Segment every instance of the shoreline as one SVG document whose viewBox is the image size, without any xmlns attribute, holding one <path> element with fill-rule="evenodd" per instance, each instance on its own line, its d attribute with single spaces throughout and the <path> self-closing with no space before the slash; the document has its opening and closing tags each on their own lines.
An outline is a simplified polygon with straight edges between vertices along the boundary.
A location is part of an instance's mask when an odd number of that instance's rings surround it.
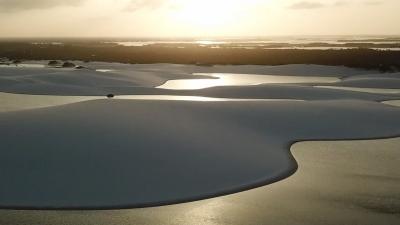
<svg viewBox="0 0 400 225">
<path fill-rule="evenodd" d="M 281 137 L 277 137 L 270 142 L 266 140 L 260 140 L 257 136 L 261 135 L 265 139 L 271 131 L 263 131 L 256 129 L 258 133 L 255 138 L 253 135 L 247 136 L 241 136 L 244 143 L 250 142 L 254 144 L 252 147 L 253 151 L 251 155 L 258 153 L 263 155 L 263 161 L 261 158 L 256 163 L 252 161 L 253 165 L 260 162 L 260 165 L 249 170 L 249 174 L 245 173 L 245 174 L 234 179 L 237 183 L 229 181 L 228 184 L 216 182 L 214 185 L 219 188 L 208 189 L 206 186 L 202 191 L 194 192 L 190 194 L 176 196 L 173 198 L 169 196 L 167 197 L 160 197 L 167 199 L 164 201 L 154 201 L 152 196 L 149 196 L 149 199 L 137 200 L 133 199 L 131 200 L 132 204 L 119 204 L 111 202 L 107 204 L 107 198 L 98 201 L 103 202 L 103 203 L 96 205 L 91 205 L 89 201 L 84 203 L 79 207 L 75 207 L 61 201 L 58 206 L 54 205 L 53 206 L 47 205 L 31 207 L 26 207 L 22 205 L 8 205 L 10 206 L 5 205 L 1 208 L 16 209 L 28 209 L 35 210 L 40 209 L 57 210 L 61 209 L 66 210 L 95 210 L 126 209 L 151 207 L 163 205 L 177 204 L 195 201 L 232 194 L 278 182 L 285 179 L 295 173 L 298 165 L 289 150 L 292 145 L 301 141 L 320 140 L 368 140 L 380 138 L 385 138 L 398 137 L 400 134 L 400 130 L 397 129 L 393 123 L 389 123 L 388 118 L 385 119 L 383 115 L 376 118 L 378 121 L 371 121 L 366 119 L 367 117 L 360 118 L 360 114 L 356 113 L 360 111 L 356 105 L 368 111 L 369 116 L 374 115 L 379 116 L 375 112 L 384 113 L 385 110 L 389 117 L 395 119 L 394 114 L 397 111 L 391 107 L 382 105 L 381 106 L 365 102 L 357 102 L 346 101 L 342 103 L 339 101 L 332 101 L 332 103 L 313 102 L 301 102 L 291 103 L 291 105 L 297 105 L 297 108 L 305 108 L 299 111 L 298 117 L 306 120 L 312 115 L 307 115 L 303 112 L 306 108 L 315 107 L 314 110 L 319 111 L 321 110 L 327 112 L 323 113 L 328 121 L 317 125 L 312 120 L 308 121 L 315 126 L 315 127 L 303 132 L 292 132 L 285 134 L 281 134 Z M 121 127 L 120 121 L 127 121 L 120 116 L 124 117 L 129 114 L 129 117 L 132 121 L 131 115 L 135 115 L 134 121 L 146 121 L 149 119 L 147 115 L 144 118 L 141 113 L 135 114 L 137 109 L 139 113 L 144 110 L 148 113 L 159 115 L 158 110 L 154 111 L 153 107 L 166 109 L 163 107 L 167 103 L 157 102 L 146 102 L 126 100 L 119 100 L 110 102 L 101 100 L 96 100 L 92 102 L 81 103 L 65 106 L 41 110 L 35 110 L 24 112 L 19 112 L 14 115 L 11 113 L 4 113 L 0 114 L 7 134 L 3 132 L 2 136 L 7 135 L 6 138 L 13 134 L 14 131 L 11 129 L 10 125 L 19 127 L 25 131 L 19 134 L 20 137 L 25 137 L 25 143 L 23 145 L 31 143 L 37 139 L 27 136 L 28 133 L 36 133 L 37 128 L 26 125 L 20 127 L 21 123 L 18 118 L 24 118 L 24 124 L 30 124 L 30 121 L 42 121 L 41 127 L 41 131 L 47 134 L 46 138 L 57 142 L 57 140 L 63 140 L 63 135 L 64 131 L 59 131 L 53 130 L 54 135 L 46 132 L 47 128 L 55 118 L 59 116 L 49 116 L 52 115 L 59 115 L 55 112 L 63 112 L 71 116 L 66 117 L 69 126 L 75 127 L 73 124 L 82 124 L 81 119 L 74 117 L 71 113 L 80 117 L 85 118 L 89 115 L 94 115 L 89 112 L 99 112 L 100 107 L 104 111 L 100 115 L 96 115 L 97 119 L 93 120 L 88 123 L 96 123 L 99 130 L 103 130 L 105 124 L 99 124 L 97 120 L 108 118 L 101 115 L 110 115 L 110 105 L 114 109 L 130 109 L 125 107 L 133 107 L 136 110 L 122 113 L 121 116 L 116 115 L 120 120 L 112 122 L 113 126 L 119 124 L 118 127 L 119 132 L 125 132 L 130 126 L 128 125 Z M 186 114 L 185 112 L 191 112 L 196 111 L 199 115 L 191 115 L 197 118 L 204 122 L 208 124 L 210 119 L 214 121 L 214 118 L 218 118 L 233 109 L 243 108 L 244 106 L 251 107 L 255 107 L 254 110 L 259 108 L 261 110 L 256 114 L 260 115 L 253 119 L 254 121 L 243 124 L 242 125 L 246 127 L 256 122 L 257 118 L 261 115 L 263 119 L 266 115 L 269 115 L 265 122 L 259 121 L 263 124 L 267 121 L 271 122 L 277 120 L 283 121 L 282 119 L 288 117 L 277 114 L 272 108 L 286 109 L 285 102 L 265 103 L 234 103 L 224 102 L 222 109 L 219 105 L 223 103 L 186 103 L 173 102 L 173 108 L 178 110 L 177 112 L 169 110 L 163 110 L 163 117 L 170 118 L 169 115 L 178 113 L 182 113 L 180 117 L 182 120 Z M 339 116 L 339 118 L 349 118 L 347 117 L 356 118 L 350 112 L 358 114 L 357 120 L 352 122 L 358 124 L 362 124 L 367 131 L 359 134 L 357 129 L 343 128 L 347 126 L 333 126 L 332 117 L 335 113 L 335 118 Z M 238 157 L 233 155 L 229 157 L 225 156 L 219 159 L 221 164 L 235 170 L 244 168 L 226 164 L 228 161 L 234 160 Z M 210 178 L 208 172 L 204 172 L 203 176 L 208 173 L 207 178 L 214 182 L 216 175 L 218 177 L 222 175 L 231 176 L 232 172 L 226 173 L 224 168 L 222 171 L 218 172 L 214 170 L 215 175 Z M 171 127 L 174 123 L 170 125 L 166 125 L 162 127 L 162 130 L 167 130 L 177 135 L 182 132 L 181 128 L 176 129 Z M 105 154 L 104 151 L 107 147 L 99 147 L 109 142 L 106 140 L 102 140 L 99 144 L 97 139 L 96 143 L 98 148 L 99 155 Z M 235 121 L 236 116 L 246 115 L 247 110 L 242 112 L 226 121 L 221 121 L 221 125 L 224 125 L 222 131 L 226 129 L 226 122 L 231 121 Z M 268 165 L 268 158 L 276 158 L 276 160 L 282 160 L 279 167 Z M 86 128 L 77 133 L 75 132 L 71 138 L 77 143 L 82 143 L 78 140 L 74 140 L 82 133 L 92 132 Z M 138 140 L 142 140 L 143 137 L 139 136 L 137 132 L 129 132 L 125 135 L 136 137 L 132 141 L 136 143 Z M 153 130 L 154 124 L 147 124 L 148 128 L 143 128 L 141 126 L 135 125 L 136 129 L 140 131 L 143 129 L 146 134 L 148 129 Z M 201 116 L 207 108 L 207 112 L 217 110 L 215 115 L 211 118 Z M 185 142 L 178 141 L 175 146 L 177 152 L 181 151 L 182 146 L 186 146 Z M 218 142 L 208 146 L 210 148 L 208 152 L 214 152 L 215 148 L 219 146 Z M 322 134 L 325 129 L 321 128 L 329 125 L 331 127 L 330 133 Z M 241 135 L 244 131 L 241 129 L 236 130 L 230 130 L 236 135 Z M 146 146 L 151 143 L 144 141 L 137 143 L 139 146 Z M 164 119 L 158 119 L 153 123 L 160 124 L 165 124 Z M 278 129 L 276 126 L 281 123 L 276 122 L 270 125 L 271 129 Z M 162 192 L 168 191 L 173 186 L 163 186 Z M 179 187 L 179 189 L 185 188 L 184 182 L 180 184 L 184 186 L 174 185 L 173 188 Z M 164 135 L 160 135 L 165 131 L 161 131 L 161 133 L 154 134 L 153 139 Z M 378 130 L 374 132 L 369 132 L 370 127 L 374 127 Z M 247 161 L 238 160 L 237 163 L 245 165 Z M 71 183 L 74 178 L 68 178 L 64 176 L 63 183 L 66 182 L 64 179 L 70 180 Z M 201 179 L 195 178 L 194 181 L 198 186 Z M 113 168 L 116 166 L 116 171 L 120 171 L 119 170 L 117 165 L 109 165 L 112 166 L 108 170 Z M 208 163 L 206 157 L 198 166 L 204 163 Z M 78 171 L 81 171 L 86 167 L 85 164 L 78 164 L 83 168 Z M 17 144 L 14 149 L 20 149 L 18 142 L 11 145 Z M 211 134 L 201 137 L 203 139 L 208 139 Z M 276 155 L 270 155 L 270 150 L 274 150 Z M 138 166 L 142 169 L 141 165 L 132 165 L 134 170 Z M 314 121 L 321 121 L 322 117 L 317 117 Z M 295 126 L 304 127 L 304 123 L 300 123 Z M 175 169 L 171 168 L 171 173 L 180 167 L 177 165 Z M 177 153 L 170 152 L 168 153 L 173 155 L 167 157 L 173 157 Z M 47 144 L 43 143 L 42 148 L 47 149 Z M 344 110 L 344 113 L 340 116 L 336 114 L 343 111 L 340 110 Z M 62 127 L 67 123 L 60 123 L 57 125 Z M 16 175 L 24 172 L 24 170 L 20 171 L 16 171 Z M 239 149 L 226 151 L 227 155 L 230 151 L 235 152 Z M 185 172 L 185 177 L 189 178 L 191 173 L 187 174 Z M 223 140 L 228 137 L 224 135 L 220 137 Z M 96 161 L 97 160 L 102 161 L 102 157 L 92 160 Z M 154 183 L 149 174 L 150 177 L 145 179 L 150 179 L 149 182 Z M 94 138 L 94 136 L 88 135 L 89 140 Z M 59 152 L 64 154 L 64 150 L 60 148 Z M 211 154 L 210 158 L 214 156 L 220 157 L 219 155 Z M 139 148 L 138 151 L 135 155 L 141 155 Z M 119 143 L 125 143 L 121 140 L 115 140 Z M 152 146 L 147 146 L 147 150 L 152 149 Z M 80 152 L 80 148 L 74 151 L 75 153 Z M 189 134 L 185 134 L 186 138 L 191 137 Z M 6 139 L 11 143 L 13 138 Z M 154 117 L 152 116 L 152 120 L 156 120 L 153 118 L 159 118 L 158 116 Z M 219 125 L 213 128 L 221 129 Z M 152 191 L 162 191 L 156 188 Z M 8 117 L 12 117 L 12 121 L 9 121 Z M 270 173 L 266 175 L 265 171 L 270 171 Z M 282 127 L 285 131 L 288 127 Z M 192 168 L 187 170 L 190 171 L 197 167 Z M 328 112 L 333 110 L 337 112 L 333 112 L 329 113 Z M 90 176 L 90 171 L 89 174 L 81 176 Z M 112 115 L 116 116 L 114 110 Z M 230 143 L 231 148 L 232 147 L 234 143 Z M 258 167 L 264 165 L 263 169 Z M 240 145 L 234 148 L 241 148 Z M 199 154 L 195 149 L 194 153 Z M 185 156 L 186 160 L 191 160 Z M 126 177 L 121 177 L 121 179 L 126 179 Z M 202 151 L 201 155 L 206 154 Z M 227 123 L 233 125 L 236 123 Z M 178 161 L 179 165 L 183 163 Z M 86 113 L 82 114 L 81 115 L 81 111 Z M 192 125 L 196 126 L 197 122 Z M 207 130 L 201 131 L 206 133 Z M 42 120 L 46 117 L 46 121 Z M 85 120 L 85 124 L 89 121 Z M 213 122 L 213 126 L 217 125 Z M 114 130 L 114 128 L 110 128 L 110 130 Z M 397 120 L 392 121 L 397 123 Z M 131 157 L 128 154 L 127 158 Z M 25 116 L 30 115 L 29 118 Z M 99 194 L 103 192 L 100 190 Z M 76 157 L 80 160 L 79 156 Z M 63 119 L 65 116 L 61 116 Z M 270 117 L 276 118 L 274 119 L 268 117 Z M 157 126 L 159 130 L 161 128 Z M 90 185 L 84 188 L 90 187 Z M 187 165 L 186 161 L 184 164 Z M 104 107 L 106 105 L 109 107 Z M 82 138 L 86 140 L 83 136 Z"/>
<path fill-rule="evenodd" d="M 102 86 L 110 83 L 112 77 L 114 86 L 132 86 L 140 92 L 140 86 L 152 86 L 165 80 L 190 77 L 200 68 L 181 65 L 129 66 L 93 63 L 94 69 L 89 71 L 73 69 L 54 73 L 41 69 L 4 70 L 4 85 L 16 83 L 13 89 L 8 85 L 10 91 L 27 90 L 28 85 L 49 94 L 58 84 L 73 83 L 73 90 L 64 89 L 65 93 L 85 93 L 78 90 L 87 90 L 86 86 L 102 92 L 116 94 L 113 99 L 93 96 L 67 96 L 0 94 L 2 105 L 14 107 L 17 111 L 0 113 L 0 133 L 4 140 L 2 167 L 5 172 L 3 178 L 10 181 L 3 189 L 3 208 L 35 210 L 39 209 L 58 210 L 99 210 L 145 208 L 161 205 L 179 204 L 241 192 L 285 180 L 297 171 L 298 163 L 289 149 L 298 142 L 313 140 L 374 140 L 378 137 L 386 139 L 400 135 L 398 127 L 397 108 L 378 103 L 395 98 L 381 95 L 359 94 L 354 92 L 316 88 L 312 86 L 296 84 L 285 85 L 289 93 L 285 94 L 284 85 L 272 85 L 224 87 L 193 91 L 162 91 L 165 99 L 167 93 L 184 94 L 190 93 L 199 100 L 217 100 L 198 97 L 206 94 L 219 96 L 213 91 L 226 90 L 240 98 L 230 102 L 160 101 L 160 95 L 121 95 L 113 91 L 106 91 Z M 207 68 L 219 72 L 228 70 L 270 73 L 290 74 L 292 79 L 297 72 L 309 76 L 321 73 L 330 78 L 352 74 L 357 76 L 347 78 L 358 86 L 366 88 L 378 77 L 382 79 L 380 85 L 397 85 L 389 78 L 398 76 L 391 74 L 370 74 L 365 71 L 344 68 L 317 66 L 294 65 L 278 67 L 262 67 L 252 66 Z M 297 101 L 282 98 L 287 94 L 297 97 L 307 89 L 310 101 Z M 258 92 L 265 94 L 268 90 L 276 93 L 274 100 L 243 98 L 247 96 L 258 97 Z M 84 195 L 75 187 L 64 188 L 77 181 L 81 189 L 91 194 Z M 29 186 L 39 187 L 41 199 L 37 199 Z M 54 143 L 64 143 L 67 139 L 74 148 L 63 146 L 54 147 Z M 63 199 L 64 195 L 74 196 L 73 200 Z M 30 147 L 35 147 L 35 153 L 25 151 Z M 70 168 L 68 162 L 75 161 L 75 168 Z M 102 183 L 102 187 L 99 191 L 93 185 Z M 42 72 L 35 76 L 28 75 L 33 71 Z M 29 109 L 38 106 L 50 106 L 49 108 Z M 183 96 L 173 96 L 184 101 L 187 97 Z M 155 93 L 161 94 L 161 89 L 153 88 Z M 47 79 L 50 85 L 40 86 Z M 116 181 L 110 172 L 118 174 Z M 26 183 L 27 188 L 21 187 L 20 182 Z M 140 197 L 135 193 L 149 193 Z M 351 121 L 352 126 L 348 126 L 344 121 Z M 26 73 L 30 82 L 24 81 Z M 99 69 L 111 72 L 95 72 Z M 81 88 L 76 89 L 77 84 L 83 84 Z M 26 181 L 20 177 L 32 177 Z M 28 201 L 21 196 L 30 196 Z M 19 107 L 29 111 L 18 111 Z M 155 101 L 141 101 L 148 98 Z M 28 168 L 35 168 L 35 174 Z M 108 149 L 116 149 L 112 154 Z M 215 168 L 207 168 L 211 163 Z"/>
<path fill-rule="evenodd" d="M 296 175 L 299 171 L 301 164 L 296 157 L 294 150 L 297 146 L 306 145 L 309 143 L 316 143 L 349 142 L 364 142 L 373 141 L 377 142 L 382 141 L 396 139 L 400 139 L 400 133 L 392 136 L 384 136 L 372 138 L 360 138 L 354 139 L 350 138 L 334 139 L 308 139 L 291 141 L 288 145 L 289 156 L 293 162 L 292 168 L 287 169 L 287 173 L 266 181 L 255 182 L 252 184 L 222 192 L 194 197 L 190 199 L 153 203 L 149 204 L 129 205 L 124 205 L 112 207 L 99 207 L 95 206 L 91 207 L 69 207 L 65 208 L 61 207 L 19 207 L 21 206 L 15 207 L 14 206 L 4 207 L 0 206 L 0 216 L 2 211 L 43 211 L 48 212 L 55 211 L 63 212 L 84 211 L 88 212 L 93 211 L 102 211 L 125 210 L 134 210 L 169 207 L 170 206 L 176 206 L 204 201 L 238 195 L 262 188 L 267 188 L 272 185 L 282 182 Z"/>
<path fill-rule="evenodd" d="M 267 219 L 273 224 L 293 224 L 297 225 L 316 224 L 339 224 L 351 221 L 361 224 L 374 224 L 384 219 L 388 225 L 399 223 L 399 219 L 396 215 L 399 209 L 399 202 L 382 197 L 397 191 L 393 188 L 397 179 L 396 170 L 375 170 L 369 166 L 371 162 L 375 162 L 375 166 L 384 163 L 392 169 L 396 167 L 395 159 L 400 154 L 395 150 L 396 143 L 400 143 L 400 138 L 347 141 L 309 141 L 296 143 L 290 148 L 293 155 L 299 163 L 298 170 L 293 175 L 280 182 L 235 194 L 188 203 L 148 208 L 115 210 L 91 210 L 87 211 L 77 210 L 64 211 L 58 210 L 20 210 L 0 209 L 0 221 L 12 225 L 30 224 L 34 221 L 41 224 L 89 224 L 98 224 L 106 218 L 105 223 L 109 225 L 120 224 L 155 223 L 162 220 L 166 225 L 186 224 L 200 220 L 209 223 L 218 220 L 218 224 L 240 225 L 244 223 L 249 224 L 259 224 Z M 357 164 L 346 159 L 357 158 Z M 333 186 L 340 181 L 341 186 Z M 378 192 L 375 188 L 378 184 L 380 188 Z M 316 210 L 320 216 L 315 217 Z M 257 208 L 252 207 L 256 204 Z"/>
</svg>

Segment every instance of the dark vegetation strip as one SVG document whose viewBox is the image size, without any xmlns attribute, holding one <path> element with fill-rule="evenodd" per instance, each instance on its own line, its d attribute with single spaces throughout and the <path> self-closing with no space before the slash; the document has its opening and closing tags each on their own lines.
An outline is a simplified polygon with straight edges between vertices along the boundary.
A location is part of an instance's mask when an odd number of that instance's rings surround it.
<svg viewBox="0 0 400 225">
<path fill-rule="evenodd" d="M 155 45 L 139 47 L 129 47 L 98 43 L 71 43 L 63 45 L 41 45 L 17 42 L 2 42 L 0 45 L 0 58 L 5 57 L 14 60 L 50 60 L 54 59 L 65 60 L 100 61 L 108 62 L 135 63 L 143 64 L 162 63 L 211 65 L 273 65 L 296 64 L 312 64 L 338 66 L 343 66 L 368 69 L 377 69 L 383 71 L 400 71 L 400 51 L 380 51 L 360 48 L 358 49 L 334 50 L 311 50 L 267 49 L 244 49 L 222 48 L 215 49 L 211 48 L 195 46 L 187 46 L 184 48 L 178 48 L 167 45 Z"/>
</svg>

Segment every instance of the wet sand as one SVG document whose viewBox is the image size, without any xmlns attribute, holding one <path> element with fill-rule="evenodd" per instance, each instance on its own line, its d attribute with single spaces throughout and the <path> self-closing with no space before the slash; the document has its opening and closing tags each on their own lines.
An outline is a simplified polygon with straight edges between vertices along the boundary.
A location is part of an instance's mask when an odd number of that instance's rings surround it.
<svg viewBox="0 0 400 225">
<path fill-rule="evenodd" d="M 154 224 L 177 225 L 191 224 L 224 225 L 238 225 L 247 224 L 251 225 L 268 224 L 285 225 L 289 224 L 298 225 L 321 224 L 331 225 L 344 224 L 377 225 L 377 224 L 396 225 L 400 223 L 400 191 L 399 187 L 400 173 L 398 168 L 400 137 L 395 139 L 360 141 L 305 142 L 292 145 L 292 152 L 299 165 L 299 170 L 294 175 L 283 181 L 267 186 L 232 195 L 195 202 L 177 205 L 143 209 L 104 211 L 23 211 L 0 210 L 0 223 L 12 225 L 29 225 L 33 224 L 54 225 L 84 225 Z"/>
</svg>

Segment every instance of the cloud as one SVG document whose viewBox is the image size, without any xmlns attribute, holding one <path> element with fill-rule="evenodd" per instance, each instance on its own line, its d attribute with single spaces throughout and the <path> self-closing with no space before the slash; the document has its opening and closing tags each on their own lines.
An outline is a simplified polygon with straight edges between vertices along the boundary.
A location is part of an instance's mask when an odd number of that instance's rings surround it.
<svg viewBox="0 0 400 225">
<path fill-rule="evenodd" d="M 352 1 L 346 0 L 338 0 L 336 1 L 331 1 L 327 3 L 325 1 L 324 3 L 321 1 L 302 1 L 294 3 L 287 8 L 291 9 L 315 9 L 329 7 L 339 7 L 348 5 L 352 3 Z"/>
<path fill-rule="evenodd" d="M 289 6 L 288 8 L 293 9 L 313 9 L 325 7 L 325 5 L 319 2 L 303 1 L 299 2 L 297 2 Z"/>
<path fill-rule="evenodd" d="M 380 5 L 384 3 L 383 1 L 364 1 L 364 4 L 369 5 Z"/>
<path fill-rule="evenodd" d="M 156 9 L 168 4 L 168 1 L 166 0 L 131 0 L 125 8 L 124 10 L 127 11 L 134 11 L 147 8 L 148 9 Z"/>
<path fill-rule="evenodd" d="M 0 0 L 0 11 L 7 12 L 21 11 L 25 10 L 38 9 L 43 9 L 55 7 L 60 6 L 75 6 L 85 1 L 86 0 Z"/>
<path fill-rule="evenodd" d="M 333 4 L 333 6 L 344 6 L 349 4 L 349 2 L 347 1 L 335 1 Z"/>
</svg>

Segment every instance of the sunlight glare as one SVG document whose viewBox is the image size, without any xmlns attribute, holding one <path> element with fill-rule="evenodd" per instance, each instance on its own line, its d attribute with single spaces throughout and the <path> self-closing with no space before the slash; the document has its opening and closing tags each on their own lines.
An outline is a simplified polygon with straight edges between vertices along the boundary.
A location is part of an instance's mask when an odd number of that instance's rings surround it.
<svg viewBox="0 0 400 225">
<path fill-rule="evenodd" d="M 184 24 L 199 28 L 217 28 L 226 25 L 230 25 L 240 18 L 238 15 L 239 13 L 244 10 L 243 5 L 249 5 L 248 2 L 252 3 L 259 2 L 259 0 L 177 0 L 177 2 L 173 17 L 175 17 L 176 21 Z"/>
</svg>

